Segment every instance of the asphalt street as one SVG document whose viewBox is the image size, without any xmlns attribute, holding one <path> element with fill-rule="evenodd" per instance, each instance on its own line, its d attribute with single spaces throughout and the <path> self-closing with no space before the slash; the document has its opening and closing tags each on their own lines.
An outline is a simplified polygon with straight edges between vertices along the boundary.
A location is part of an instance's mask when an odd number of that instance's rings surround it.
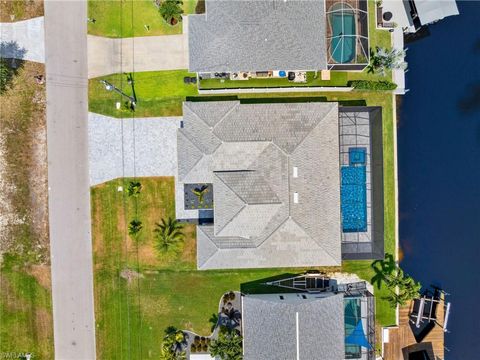
<svg viewBox="0 0 480 360">
<path fill-rule="evenodd" d="M 87 30 L 87 1 L 55 1 L 47 0 L 45 4 L 45 39 L 46 61 L 48 165 L 50 241 L 51 245 L 53 314 L 54 322 L 55 359 L 95 359 L 95 333 L 90 205 L 88 158 L 88 133 Z"/>
</svg>

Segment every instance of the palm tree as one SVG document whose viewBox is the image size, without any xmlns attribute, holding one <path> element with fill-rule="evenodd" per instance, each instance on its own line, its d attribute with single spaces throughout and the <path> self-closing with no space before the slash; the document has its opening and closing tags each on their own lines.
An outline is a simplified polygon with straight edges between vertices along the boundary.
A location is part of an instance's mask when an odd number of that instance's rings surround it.
<svg viewBox="0 0 480 360">
<path fill-rule="evenodd" d="M 165 334 L 164 340 L 162 345 L 161 358 L 163 360 L 182 360 L 186 359 L 186 354 L 185 350 L 187 346 L 187 335 L 183 331 L 179 330 L 172 326 L 170 326 L 165 329 Z"/>
<path fill-rule="evenodd" d="M 203 199 L 205 194 L 209 191 L 208 186 L 209 185 L 202 185 L 202 186 L 198 188 L 198 187 L 191 190 L 192 191 L 194 195 L 196 195 L 200 204 L 203 204 Z"/>
<path fill-rule="evenodd" d="M 142 187 L 141 183 L 139 182 L 130 181 L 127 192 L 128 196 L 136 197 L 140 194 Z"/>
<path fill-rule="evenodd" d="M 142 222 L 138 220 L 134 219 L 129 223 L 128 230 L 130 236 L 135 237 L 140 231 L 143 227 Z"/>
<path fill-rule="evenodd" d="M 156 229 L 154 230 L 157 241 L 156 247 L 159 251 L 163 252 L 167 252 L 170 248 L 178 243 L 183 240 L 184 236 L 182 231 L 183 225 L 173 218 L 169 217 L 166 221 L 163 218 L 161 222 L 156 224 Z"/>
<path fill-rule="evenodd" d="M 372 52 L 369 66 L 368 67 L 368 72 L 373 73 L 377 73 L 385 77 L 387 70 L 400 69 L 406 70 L 408 65 L 406 61 L 405 63 L 406 50 L 400 49 L 388 49 L 377 47 L 376 50 L 376 54 Z"/>
<path fill-rule="evenodd" d="M 160 5 L 159 11 L 164 20 L 170 24 L 173 25 L 177 24 L 178 22 L 183 20 L 182 19 L 183 10 L 181 6 L 184 2 L 180 0 L 164 0 Z"/>
<path fill-rule="evenodd" d="M 222 329 L 219 334 L 217 339 L 212 342 L 209 348 L 211 355 L 220 357 L 223 360 L 242 360 L 242 337 L 239 332 L 235 330 L 229 331 Z"/>
<path fill-rule="evenodd" d="M 412 300 L 419 297 L 421 288 L 421 284 L 408 275 L 404 273 L 402 269 L 398 267 L 396 271 L 392 274 L 386 277 L 386 284 L 390 294 L 384 297 L 390 304 L 394 308 L 398 305 L 402 306 L 406 305 L 408 301 Z"/>
</svg>

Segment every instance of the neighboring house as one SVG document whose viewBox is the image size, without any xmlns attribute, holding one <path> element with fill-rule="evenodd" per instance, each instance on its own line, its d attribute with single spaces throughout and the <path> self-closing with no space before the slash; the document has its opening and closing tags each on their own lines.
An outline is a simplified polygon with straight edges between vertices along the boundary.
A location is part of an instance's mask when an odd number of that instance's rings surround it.
<svg viewBox="0 0 480 360">
<path fill-rule="evenodd" d="M 238 101 L 219 102 L 185 102 L 183 108 L 183 120 L 177 136 L 178 172 L 176 179 L 176 215 L 179 220 L 197 220 L 197 267 L 201 269 L 317 266 L 339 266 L 343 258 L 383 258 L 383 184 L 382 125 L 380 108 L 359 107 L 339 109 L 337 103 L 314 102 L 308 103 L 242 103 Z M 205 194 L 192 201 L 193 189 L 203 189 Z"/>
<path fill-rule="evenodd" d="M 369 51 L 368 40 L 368 21 L 367 0 L 250 0 L 235 1 L 227 0 L 206 0 L 206 14 L 189 15 L 188 26 L 189 48 L 189 70 L 197 73 L 244 72 L 256 72 L 281 71 L 284 75 L 286 70 L 299 71 L 303 70 L 344 69 L 360 70 L 368 64 Z"/>
<path fill-rule="evenodd" d="M 364 282 L 337 285 L 334 280 L 329 280 L 329 286 L 322 289 L 299 290 L 288 293 L 253 295 L 242 296 L 242 323 L 244 360 L 277 360 L 281 359 L 296 360 L 333 360 L 356 359 L 375 360 L 375 313 L 374 298 Z M 305 277 L 301 276 L 293 280 L 302 281 Z"/>
<path fill-rule="evenodd" d="M 440 1 L 436 0 L 383 0 L 377 12 L 377 22 L 384 27 L 393 27 L 398 26 L 402 28 L 405 33 L 414 33 L 422 27 L 443 19 L 449 16 L 458 15 L 459 13 L 455 0 L 444 0 Z"/>
</svg>

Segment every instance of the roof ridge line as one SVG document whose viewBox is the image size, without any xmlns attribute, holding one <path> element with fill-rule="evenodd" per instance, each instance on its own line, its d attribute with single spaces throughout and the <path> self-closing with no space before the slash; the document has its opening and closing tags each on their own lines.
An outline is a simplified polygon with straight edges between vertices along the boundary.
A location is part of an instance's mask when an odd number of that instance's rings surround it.
<svg viewBox="0 0 480 360">
<path fill-rule="evenodd" d="M 186 174 L 180 179 L 180 175 L 178 179 L 182 182 L 198 164 L 206 155 L 207 154 L 204 154 L 202 150 L 198 148 L 198 146 L 180 129 L 179 133 L 189 142 L 201 153 L 201 157 L 197 160 Z M 178 173 L 178 167 L 177 169 L 177 175 Z"/>
<path fill-rule="evenodd" d="M 235 103 L 236 104 L 224 114 L 216 123 L 212 128 L 211 126 L 212 134 L 217 126 L 218 125 L 223 122 L 226 117 L 235 109 L 240 105 L 240 101 L 238 100 L 234 100 L 236 101 L 231 101 Z"/>
<path fill-rule="evenodd" d="M 214 150 L 212 153 L 214 153 L 219 146 L 224 143 L 222 139 L 221 139 L 213 132 L 213 128 L 194 111 L 188 106 L 188 102 L 184 102 L 185 105 L 193 115 L 203 123 L 209 130 L 209 131 L 220 143 Z M 183 115 L 182 118 L 183 120 Z"/>
<path fill-rule="evenodd" d="M 213 244 L 216 249 L 203 263 L 199 268 L 203 268 L 210 259 L 217 254 L 220 249 L 216 244 L 210 237 L 205 231 L 204 232 L 201 225 L 197 225 L 197 229 L 203 233 L 205 237 L 207 237 L 209 241 Z M 198 264 L 197 265 L 198 267 Z"/>
<path fill-rule="evenodd" d="M 292 151 L 291 154 L 292 154 L 305 142 L 308 137 L 323 121 L 326 117 L 330 115 L 330 113 L 336 108 L 338 111 L 338 102 L 337 105 L 332 107 L 322 119 L 320 119 L 318 123 L 314 126 L 312 128 L 297 145 Z M 337 103 L 331 102 L 329 103 L 334 104 L 336 104 Z M 338 120 L 337 118 L 337 122 L 338 124 Z"/>
<path fill-rule="evenodd" d="M 337 262 L 331 253 L 318 243 L 303 227 L 292 217 L 290 217 L 291 220 L 304 231 L 304 232 L 313 242 L 317 244 L 317 246 L 323 250 L 334 262 Z"/>
</svg>

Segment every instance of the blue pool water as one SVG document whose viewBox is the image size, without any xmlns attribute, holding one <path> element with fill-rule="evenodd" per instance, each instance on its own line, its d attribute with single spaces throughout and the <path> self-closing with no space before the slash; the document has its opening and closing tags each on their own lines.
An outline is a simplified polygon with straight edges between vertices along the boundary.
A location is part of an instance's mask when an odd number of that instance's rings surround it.
<svg viewBox="0 0 480 360">
<path fill-rule="evenodd" d="M 365 165 L 366 148 L 349 148 L 349 161 L 350 165 L 356 165 L 354 164 Z"/>
<path fill-rule="evenodd" d="M 355 37 L 356 33 L 355 18 L 352 10 L 345 10 L 342 12 L 330 13 L 330 22 L 332 30 L 332 42 L 330 50 L 332 58 L 338 63 L 349 63 L 355 58 Z M 333 11 L 335 8 L 335 4 L 332 9 Z"/>
<path fill-rule="evenodd" d="M 341 202 L 342 224 L 344 232 L 357 232 L 366 231 L 367 227 L 366 191 L 366 166 L 343 166 L 341 169 Z"/>
</svg>

